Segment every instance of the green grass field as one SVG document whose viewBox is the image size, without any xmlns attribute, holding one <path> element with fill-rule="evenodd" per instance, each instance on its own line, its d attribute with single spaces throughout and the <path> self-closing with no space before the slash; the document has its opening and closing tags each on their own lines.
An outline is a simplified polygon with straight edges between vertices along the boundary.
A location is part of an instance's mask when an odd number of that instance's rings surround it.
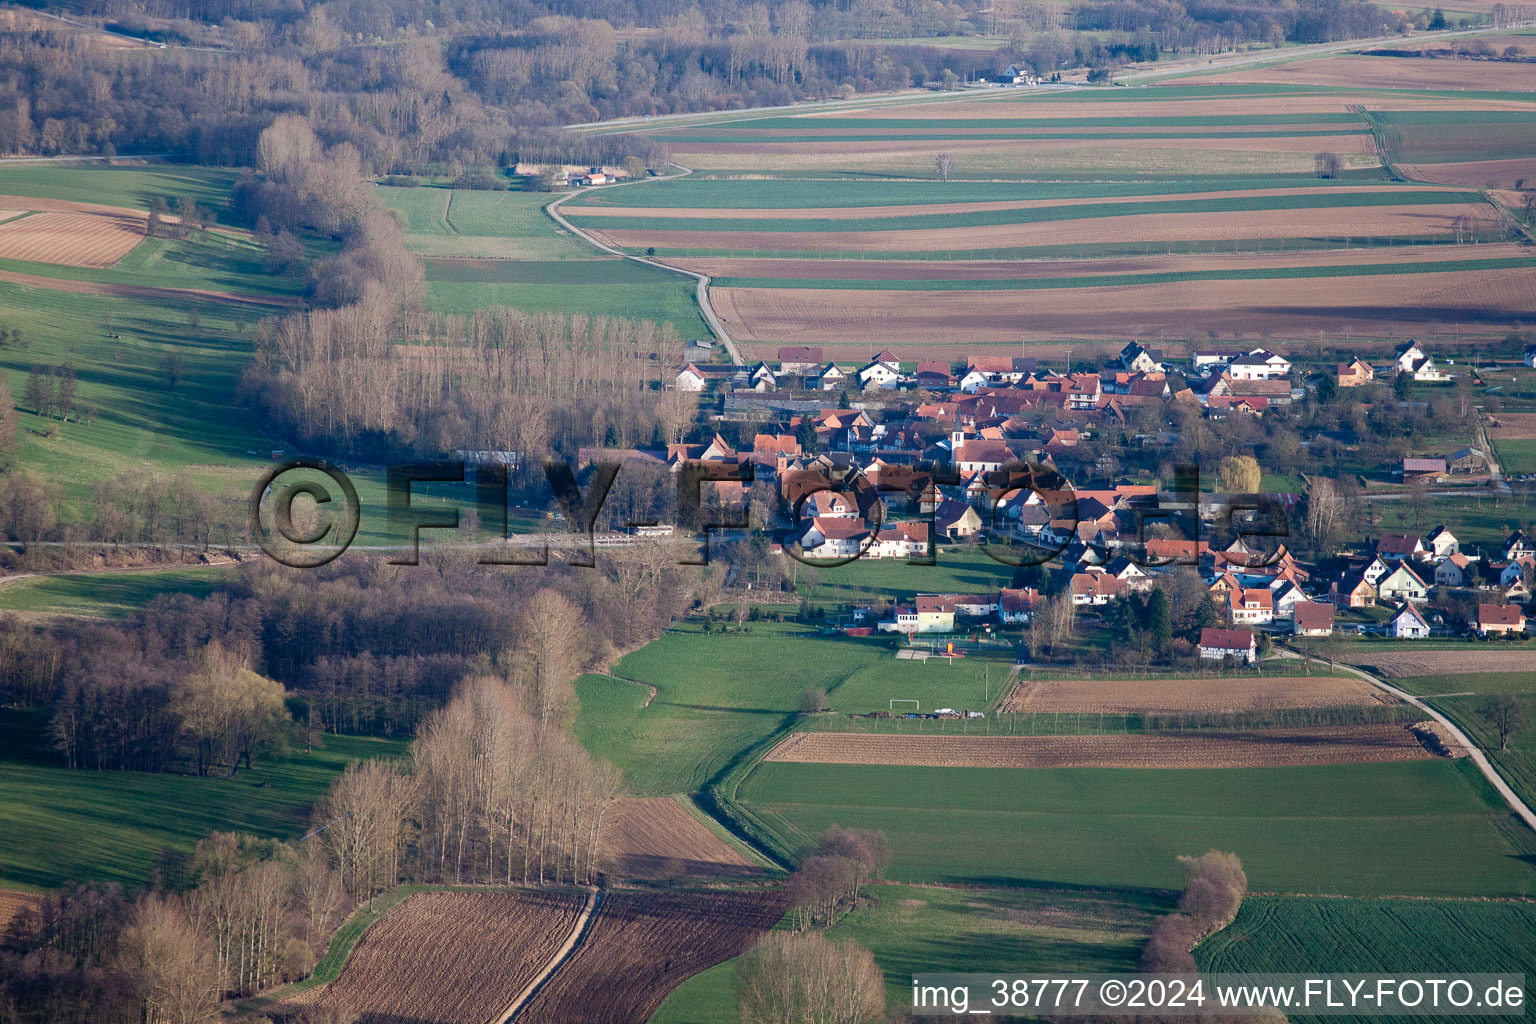
<svg viewBox="0 0 1536 1024">
<path fill-rule="evenodd" d="M 307 829 L 310 807 L 350 760 L 403 754 L 405 742 L 329 735 L 323 748 L 306 755 L 302 749 L 267 761 L 231 779 L 162 773 L 72 771 L 61 767 L 40 734 L 47 720 L 38 712 L 0 709 L 0 883 L 14 887 L 54 887 L 71 880 L 97 879 L 135 885 L 149 881 L 157 856 L 166 848 L 188 851 L 212 830 L 242 831 L 273 838 L 296 839 Z"/>
<path fill-rule="evenodd" d="M 1507 473 L 1512 475 L 1527 474 L 1536 474 L 1536 439 L 1496 439 L 1494 443 L 1495 452 L 1502 469 Z"/>
<path fill-rule="evenodd" d="M 1202 971 L 1295 973 L 1316 972 L 1452 972 L 1528 973 L 1536 958 L 1536 905 L 1529 901 L 1394 900 L 1249 897 L 1233 923 L 1197 947 L 1196 958 Z M 1331 1016 L 1327 1020 L 1350 1021 L 1358 1018 Z M 1534 987 L 1527 980 L 1527 999 Z M 1390 1018 L 1399 1022 L 1422 1018 Z M 1325 1018 L 1291 1017 L 1300 1021 Z"/>
<path fill-rule="evenodd" d="M 1171 900 L 1164 895 L 1112 890 L 1033 888 L 945 888 L 879 884 L 865 887 L 863 903 L 838 921 L 826 934 L 835 941 L 851 940 L 872 951 L 886 978 L 888 1008 L 898 1008 L 910 1002 L 911 975 L 926 971 L 1130 971 L 1157 916 L 1171 908 Z M 734 1024 L 737 1019 L 736 961 L 730 961 L 691 978 L 671 994 L 651 1019 L 649 1024 Z"/>
<path fill-rule="evenodd" d="M 176 198 L 187 197 L 219 215 L 220 222 L 229 223 L 229 194 L 240 173 L 237 169 L 180 165 L 159 165 L 115 167 L 10 163 L 0 169 L 0 194 L 17 195 L 119 206 L 148 211 L 154 197 L 164 198 L 173 205 Z"/>
<path fill-rule="evenodd" d="M 50 576 L 10 578 L 0 586 L 0 612 L 82 615 L 92 617 L 117 617 L 136 611 L 153 598 L 172 593 L 185 593 L 200 597 L 208 594 L 235 571 L 230 565 L 205 567 L 160 569 Z"/>
<path fill-rule="evenodd" d="M 906 881 L 994 883 L 1030 882 L 1168 888 L 1179 885 L 1175 856 L 1216 847 L 1238 853 L 1257 891 L 1318 892 L 1360 895 L 1511 895 L 1536 881 L 1530 862 L 1536 841 L 1512 827 L 1490 787 L 1470 768 L 1442 760 L 1407 763 L 1221 770 L 978 769 L 766 763 L 758 766 L 739 789 L 739 800 L 789 848 L 801 848 L 831 824 L 885 830 L 894 855 L 891 878 Z"/>
</svg>

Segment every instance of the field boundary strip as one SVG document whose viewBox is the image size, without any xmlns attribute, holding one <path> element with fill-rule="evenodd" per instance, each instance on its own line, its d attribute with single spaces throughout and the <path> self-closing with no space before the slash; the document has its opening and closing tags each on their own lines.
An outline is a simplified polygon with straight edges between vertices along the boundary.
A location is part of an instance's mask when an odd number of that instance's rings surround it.
<svg viewBox="0 0 1536 1024">
<path fill-rule="evenodd" d="M 520 1010 L 528 1003 L 550 977 L 563 966 L 585 938 L 596 910 L 602 899 L 602 890 L 594 887 L 590 892 L 586 903 L 573 928 L 563 944 L 554 954 L 541 972 L 521 991 L 501 1014 L 491 1020 L 490 1024 L 509 1024 Z"/>
</svg>

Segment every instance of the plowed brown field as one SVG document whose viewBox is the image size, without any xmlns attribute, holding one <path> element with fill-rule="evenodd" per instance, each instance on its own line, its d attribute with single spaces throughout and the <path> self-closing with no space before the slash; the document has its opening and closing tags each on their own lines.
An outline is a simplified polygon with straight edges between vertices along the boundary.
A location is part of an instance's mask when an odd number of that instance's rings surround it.
<svg viewBox="0 0 1536 1024">
<path fill-rule="evenodd" d="M 1167 84 L 1229 84 L 1274 83 L 1368 89 L 1376 88 L 1536 92 L 1536 64 L 1377 56 L 1341 55 L 1180 79 L 1170 79 Z"/>
<path fill-rule="evenodd" d="M 1483 650 L 1472 648 L 1465 650 L 1418 650 L 1360 651 L 1343 660 L 1373 667 L 1380 676 L 1390 677 L 1492 673 L 1508 671 L 1531 671 L 1536 661 L 1536 656 L 1526 650 Z"/>
<path fill-rule="evenodd" d="M 12 890 L 0 889 L 0 935 L 4 934 L 7 927 L 14 916 L 22 911 L 36 906 L 40 899 L 37 894 Z"/>
<path fill-rule="evenodd" d="M 1019 682 L 1003 709 L 1009 712 L 1119 713 L 1223 713 L 1290 708 L 1309 708 L 1394 703 L 1394 699 L 1377 688 L 1355 677 L 1251 677 L 1126 680 L 1080 679 Z"/>
<path fill-rule="evenodd" d="M 144 238 L 147 220 L 129 213 L 107 213 L 50 211 L 0 224 L 0 258 L 82 267 L 102 268 L 112 266 Z"/>
<path fill-rule="evenodd" d="M 737 850 L 711 832 L 673 798 L 626 798 L 615 804 L 604 827 L 604 845 L 606 854 L 621 874 L 651 877 L 675 873 L 708 876 L 728 876 L 759 874 L 762 870 Z"/>
<path fill-rule="evenodd" d="M 1217 768 L 1285 766 L 1408 760 L 1431 757 L 1408 727 L 1381 725 L 1235 732 L 1221 731 L 1060 736 L 999 736 L 852 734 L 823 732 L 793 734 L 771 751 L 766 760 L 813 763 L 957 767 L 1060 768 L 1069 767 L 1166 768 Z"/>
<path fill-rule="evenodd" d="M 726 154 L 783 155 L 810 155 L 827 152 L 839 155 L 953 151 L 959 153 L 1026 148 L 1031 153 L 1069 152 L 1091 157 L 1100 150 L 1177 148 L 1183 150 L 1241 150 L 1255 152 L 1312 152 L 1328 150 L 1342 154 L 1372 152 L 1370 136 L 1362 134 L 1271 136 L 1220 135 L 1196 133 L 1158 138 L 1102 138 L 1087 134 L 1071 139 L 1039 139 L 1017 138 L 990 139 L 937 137 L 924 139 L 840 138 L 830 135 L 824 140 L 702 142 L 679 142 L 677 149 L 707 166 L 726 166 L 709 158 Z"/>
<path fill-rule="evenodd" d="M 400 1024 L 404 1022 L 449 1022 L 476 1024 L 495 1019 L 542 970 L 571 933 L 589 896 L 584 890 L 500 892 L 474 891 L 416 893 L 371 926 L 353 951 L 339 977 L 322 988 L 291 1001 L 358 1013 L 359 1024 Z"/>
<path fill-rule="evenodd" d="M 644 1024 L 670 991 L 688 977 L 745 951 L 783 916 L 788 901 L 781 891 L 739 892 L 723 891 L 669 894 L 605 893 L 583 943 L 515 1017 L 519 1024 Z"/>
<path fill-rule="evenodd" d="M 1490 427 L 1489 432 L 1493 437 L 1513 440 L 1522 439 L 1536 439 L 1536 413 L 1516 413 L 1500 412 L 1492 417 L 1499 425 L 1495 427 Z"/>
<path fill-rule="evenodd" d="M 1422 181 L 1461 186 L 1514 188 L 1516 182 L 1522 180 L 1529 182 L 1536 179 L 1536 158 L 1509 159 L 1430 164 L 1404 164 L 1399 166 L 1404 173 Z"/>
<path fill-rule="evenodd" d="M 1529 319 L 1536 306 L 1536 275 L 1520 268 L 1439 273 L 1416 273 L 1358 277 L 1180 281 L 1171 283 L 1013 291 L 921 291 L 711 287 L 710 300 L 733 336 L 745 341 L 832 344 L 875 338 L 901 346 L 909 358 L 957 353 L 967 344 L 1066 339 L 1110 340 L 1161 335 L 1168 339 L 1188 339 L 1207 335 L 1316 337 L 1319 331 L 1369 337 L 1500 334 Z"/>
</svg>

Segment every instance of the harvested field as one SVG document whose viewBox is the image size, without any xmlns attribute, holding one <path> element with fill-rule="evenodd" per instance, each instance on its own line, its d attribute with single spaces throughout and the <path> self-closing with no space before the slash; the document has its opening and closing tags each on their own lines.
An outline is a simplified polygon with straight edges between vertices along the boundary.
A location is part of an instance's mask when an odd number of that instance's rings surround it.
<svg viewBox="0 0 1536 1024">
<path fill-rule="evenodd" d="M 717 165 L 711 158 L 724 154 L 812 155 L 829 152 L 839 156 L 877 154 L 901 155 L 945 151 L 960 153 L 994 150 L 1026 150 L 1032 155 L 1068 152 L 1090 158 L 1100 150 L 1173 148 L 1183 150 L 1241 150 L 1257 152 L 1281 152 L 1330 150 L 1340 153 L 1370 153 L 1370 135 L 1344 132 L 1333 135 L 1249 136 L 1238 134 L 1212 135 L 1199 134 L 1140 139 L 1100 138 L 1088 134 L 1072 139 L 1034 139 L 1016 138 L 984 139 L 960 137 L 892 140 L 879 138 L 852 138 L 832 136 L 812 141 L 779 141 L 748 138 L 725 142 L 679 142 L 677 147 L 708 165 Z"/>
<path fill-rule="evenodd" d="M 416 893 L 365 931 L 338 979 L 291 1002 L 356 1012 L 360 1024 L 398 1024 L 403 1021 L 452 1021 L 475 1024 L 496 1019 L 546 966 L 572 932 L 589 897 L 586 890 L 490 892 L 474 891 Z"/>
<path fill-rule="evenodd" d="M 1379 248 L 1301 250 L 1275 253 L 1183 254 L 1094 259 L 973 260 L 939 261 L 917 260 L 861 260 L 774 258 L 668 258 L 668 263 L 718 278 L 765 278 L 882 281 L 930 281 L 1041 280 L 1104 275 L 1168 273 L 1205 273 L 1215 276 L 1270 268 L 1341 267 L 1379 264 L 1388 260 L 1396 264 L 1432 264 L 1466 259 L 1466 252 L 1454 246 L 1404 246 L 1386 250 Z M 1528 257 L 1528 250 L 1514 243 L 1487 243 L 1476 248 L 1478 258 Z"/>
<path fill-rule="evenodd" d="M 621 873 L 632 876 L 661 877 L 679 874 L 710 876 L 734 876 L 760 874 L 761 869 L 729 844 L 711 832 L 672 797 L 623 799 L 615 804 L 604 827 L 605 853 Z"/>
<path fill-rule="evenodd" d="M 1355 677 L 1302 676 L 1298 677 L 1237 677 L 1129 680 L 1070 679 L 1019 682 L 1002 710 L 1019 713 L 1101 713 L 1132 714 L 1148 712 L 1232 713 L 1245 711 L 1366 705 L 1397 702 L 1378 688 Z"/>
<path fill-rule="evenodd" d="M 740 892 L 724 891 L 667 894 L 605 893 L 583 943 L 516 1016 L 519 1024 L 644 1024 L 670 991 L 690 976 L 742 953 L 782 917 L 788 902 L 782 891 Z"/>
<path fill-rule="evenodd" d="M 1471 647 L 1463 650 L 1446 649 L 1421 651 L 1411 650 L 1357 651 L 1340 658 L 1372 669 L 1379 675 L 1390 678 L 1416 676 L 1469 674 L 1501 672 L 1530 671 L 1536 658 L 1530 650 L 1488 650 Z"/>
<path fill-rule="evenodd" d="M 1401 57 L 1341 55 L 1276 64 L 1270 66 L 1170 80 L 1165 84 L 1251 84 L 1266 83 L 1370 89 L 1375 88 L 1536 92 L 1536 64 Z"/>
<path fill-rule="evenodd" d="M 130 251 L 144 238 L 147 220 L 130 213 L 94 213 L 49 211 L 0 224 L 0 258 L 82 267 L 109 268 Z"/>
<path fill-rule="evenodd" d="M 946 736 L 830 733 L 794 733 L 773 749 L 765 760 L 805 763 L 984 768 L 1050 768 L 1093 767 L 1146 769 L 1267 767 L 1413 760 L 1432 756 L 1409 728 L 1396 725 L 1273 730 L 1059 736 Z"/>
<path fill-rule="evenodd" d="M 616 247 L 726 250 L 768 252 L 814 249 L 831 253 L 964 251 L 980 249 L 1078 244 L 1301 238 L 1448 236 L 1457 217 L 1468 216 L 1486 230 L 1497 222 L 1489 204 L 1480 202 L 1332 208 L 1328 207 L 1206 212 L 1130 214 L 1091 218 L 945 228 L 823 232 L 725 231 L 702 229 L 628 229 L 619 224 L 590 229 L 594 235 Z"/>
<path fill-rule="evenodd" d="M 1512 440 L 1521 440 L 1536 439 L 1536 413 L 1517 413 L 1501 412 L 1491 416 L 1490 420 L 1498 425 L 1489 427 L 1491 437 Z"/>
<path fill-rule="evenodd" d="M 1405 174 L 1422 181 L 1462 186 L 1479 187 L 1492 186 L 1512 189 L 1516 182 L 1523 179 L 1528 182 L 1536 179 L 1536 158 L 1521 158 L 1447 163 L 1418 163 L 1397 165 Z"/>
<path fill-rule="evenodd" d="M 0 889 L 0 935 L 3 935 L 14 916 L 23 911 L 34 907 L 39 903 L 41 898 L 38 894 L 5 889 Z"/>
<path fill-rule="evenodd" d="M 1090 196 L 1066 198 L 816 208 L 774 209 L 771 215 L 774 220 L 861 219 L 874 217 L 936 215 L 1093 205 L 1140 204 L 1175 201 L 1355 194 L 1400 194 L 1404 192 L 1440 190 L 1431 185 L 1385 187 L 1377 186 L 1306 186 L 1294 188 L 1248 189 L 1128 196 Z M 739 218 L 744 211 L 730 208 L 582 206 L 566 205 L 560 211 L 568 216 L 623 219 L 658 217 L 701 220 Z M 1477 196 L 1469 194 L 1469 200 L 1475 201 Z"/>
<path fill-rule="evenodd" d="M 58 199 L 2 194 L 0 198 L 0 207 L 7 209 L 58 212 L 83 213 L 97 213 L 120 216 L 136 217 L 147 220 L 147 212 L 110 205 Z M 176 218 L 169 218 L 173 223 Z"/>
<path fill-rule="evenodd" d="M 918 291 L 711 287 L 711 302 L 734 336 L 745 341 L 830 344 L 880 337 L 884 343 L 901 344 L 908 358 L 955 353 L 962 337 L 967 344 L 1067 339 L 1112 340 L 1161 334 L 1167 339 L 1187 339 L 1211 332 L 1249 336 L 1262 334 L 1297 337 L 1350 330 L 1361 337 L 1502 333 L 1527 320 L 1536 304 L 1536 274 L 1518 268 L 1449 274 L 1417 273 L 1362 277 L 1182 281 L 1173 283 L 1015 291 Z"/>
<path fill-rule="evenodd" d="M 1239 96 L 1195 99 L 1161 98 L 1134 100 L 1109 99 L 1086 95 L 1063 98 L 1009 95 L 990 99 L 961 99 L 949 102 L 841 110 L 821 115 L 807 115 L 808 122 L 818 116 L 835 117 L 857 116 L 870 119 L 926 117 L 938 123 L 969 119 L 1022 118 L 1055 118 L 1081 116 L 1135 118 L 1175 116 L 1230 117 L 1257 114 L 1349 113 L 1350 100 L 1332 96 L 1317 95 Z"/>
</svg>

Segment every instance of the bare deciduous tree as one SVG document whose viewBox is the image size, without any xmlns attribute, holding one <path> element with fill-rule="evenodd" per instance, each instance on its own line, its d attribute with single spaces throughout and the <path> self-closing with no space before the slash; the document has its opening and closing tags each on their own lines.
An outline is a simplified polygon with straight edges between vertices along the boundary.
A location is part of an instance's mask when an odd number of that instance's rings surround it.
<svg viewBox="0 0 1536 1024">
<path fill-rule="evenodd" d="M 934 160 L 935 172 L 940 181 L 947 181 L 955 166 L 955 161 L 953 155 L 947 152 L 936 153 Z"/>
<path fill-rule="evenodd" d="M 851 942 L 834 943 L 819 933 L 771 932 L 740 961 L 739 1018 L 744 1024 L 864 1024 L 880 1019 L 886 1007 L 883 976 L 869 951 Z"/>
<path fill-rule="evenodd" d="M 211 941 L 197 930 L 179 900 L 152 895 L 143 899 L 123 937 L 121 965 L 132 979 L 144 1003 L 146 1024 L 198 1024 L 215 1018 L 224 989 L 223 979 Z"/>
</svg>

